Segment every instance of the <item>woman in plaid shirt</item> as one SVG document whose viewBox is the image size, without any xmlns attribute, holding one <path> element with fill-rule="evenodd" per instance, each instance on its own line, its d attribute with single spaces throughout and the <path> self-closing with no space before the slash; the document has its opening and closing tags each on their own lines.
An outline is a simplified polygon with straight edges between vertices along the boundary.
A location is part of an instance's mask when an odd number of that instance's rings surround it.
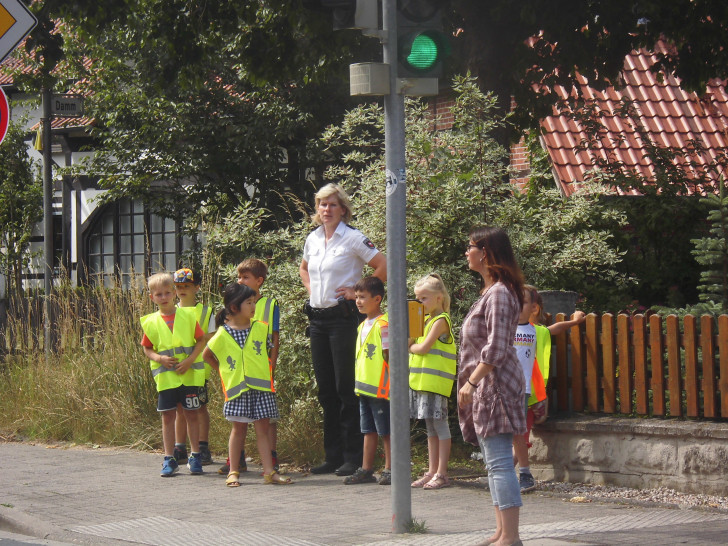
<svg viewBox="0 0 728 546">
<path fill-rule="evenodd" d="M 515 259 L 509 238 L 502 229 L 491 227 L 480 227 L 472 230 L 466 252 L 468 267 L 482 275 L 483 285 L 480 297 L 472 306 L 463 323 L 460 336 L 460 361 L 458 383 L 458 398 L 460 425 L 465 440 L 481 447 L 487 467 L 490 490 L 495 509 L 496 530 L 486 543 L 500 546 L 521 544 L 518 533 L 519 510 L 522 505 L 519 484 L 513 464 L 512 443 L 513 435 L 525 434 L 526 426 L 523 408 L 525 380 L 513 343 L 523 299 L 523 276 Z"/>
</svg>

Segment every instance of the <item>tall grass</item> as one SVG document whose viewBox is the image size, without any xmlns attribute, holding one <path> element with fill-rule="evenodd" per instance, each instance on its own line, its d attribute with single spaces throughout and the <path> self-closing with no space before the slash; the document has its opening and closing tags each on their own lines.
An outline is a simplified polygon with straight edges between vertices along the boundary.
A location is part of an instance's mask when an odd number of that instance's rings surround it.
<svg viewBox="0 0 728 546">
<path fill-rule="evenodd" d="M 155 310 L 144 289 L 144 279 L 138 276 L 131 289 L 95 287 L 77 288 L 62 286 L 55 290 L 52 298 L 53 318 L 51 322 L 54 341 L 53 351 L 47 356 L 43 346 L 43 305 L 39 299 L 10 312 L 3 340 L 5 353 L 0 366 L 0 429 L 2 433 L 40 440 L 91 443 L 147 449 L 161 449 L 161 424 L 156 408 L 157 394 L 154 381 L 140 345 L 142 332 L 138 317 Z M 289 363 L 292 351 L 284 349 L 279 364 L 280 373 L 277 379 L 281 414 L 278 449 L 282 461 L 297 464 L 314 461 L 321 455 L 320 412 L 310 384 L 295 385 L 300 381 L 300 375 L 289 373 L 297 367 Z M 208 408 L 211 416 L 210 447 L 218 457 L 225 456 L 230 425 L 222 416 L 223 400 L 218 376 L 214 375 L 208 384 L 211 399 Z M 256 455 L 254 430 L 252 426 L 247 450 L 250 455 Z"/>
</svg>

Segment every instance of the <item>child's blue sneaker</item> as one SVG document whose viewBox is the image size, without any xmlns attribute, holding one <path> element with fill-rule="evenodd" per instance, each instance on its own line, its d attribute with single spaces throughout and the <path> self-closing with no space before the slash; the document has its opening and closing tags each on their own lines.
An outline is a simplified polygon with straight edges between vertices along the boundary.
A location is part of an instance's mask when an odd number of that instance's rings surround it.
<svg viewBox="0 0 728 546">
<path fill-rule="evenodd" d="M 187 466 L 191 474 L 202 474 L 203 470 L 201 460 L 199 454 L 194 454 L 194 453 L 189 456 Z"/>
<path fill-rule="evenodd" d="M 173 476 L 177 471 L 178 473 L 179 466 L 177 462 L 173 457 L 165 456 L 161 472 L 161 477 L 169 477 Z"/>
</svg>

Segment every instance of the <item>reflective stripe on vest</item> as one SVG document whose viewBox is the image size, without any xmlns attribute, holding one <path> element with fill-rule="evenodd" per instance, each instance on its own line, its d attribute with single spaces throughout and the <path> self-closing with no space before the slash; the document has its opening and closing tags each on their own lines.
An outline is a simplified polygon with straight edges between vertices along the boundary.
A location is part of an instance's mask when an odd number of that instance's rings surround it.
<svg viewBox="0 0 728 546">
<path fill-rule="evenodd" d="M 143 316 L 140 320 L 145 334 L 152 343 L 155 351 L 160 355 L 175 357 L 181 361 L 188 357 L 194 350 L 195 340 L 194 341 L 195 326 L 197 322 L 195 310 L 191 308 L 176 308 L 172 331 L 158 312 Z M 168 390 L 182 385 L 191 386 L 204 386 L 204 363 L 200 360 L 194 363 L 184 374 L 180 375 L 173 369 L 168 369 L 161 364 L 150 360 L 150 368 L 156 384 L 158 391 Z M 164 372 L 175 372 L 170 375 Z"/>
<path fill-rule="evenodd" d="M 381 335 L 381 326 L 388 326 L 387 315 L 383 314 L 374 322 L 363 343 L 361 337 L 363 323 L 358 326 L 357 333 L 355 371 L 355 394 L 384 399 L 389 399 L 390 381 L 388 362 L 384 358 Z"/>
<path fill-rule="evenodd" d="M 539 325 L 534 325 L 536 332 L 536 355 L 532 375 L 531 396 L 529 397 L 528 404 L 530 406 L 547 398 L 546 389 L 546 385 L 548 381 L 550 369 L 551 335 L 547 327 Z"/>
<path fill-rule="evenodd" d="M 450 318 L 446 312 L 430 319 L 425 326 L 424 335 L 416 339 L 416 343 L 422 343 L 426 338 L 437 320 L 442 318 L 446 320 L 448 327 L 448 333 L 451 340 L 450 343 L 444 343 L 438 338 L 426 355 L 409 354 L 409 385 L 412 390 L 432 392 L 446 397 L 450 396 L 456 375 L 457 363 L 456 351 Z"/>
<path fill-rule="evenodd" d="M 256 310 L 254 315 L 254 319 L 264 322 L 268 325 L 268 332 L 269 336 L 272 336 L 273 330 L 273 322 L 272 311 L 277 304 L 276 298 L 271 297 L 261 296 L 256 303 Z"/>
</svg>

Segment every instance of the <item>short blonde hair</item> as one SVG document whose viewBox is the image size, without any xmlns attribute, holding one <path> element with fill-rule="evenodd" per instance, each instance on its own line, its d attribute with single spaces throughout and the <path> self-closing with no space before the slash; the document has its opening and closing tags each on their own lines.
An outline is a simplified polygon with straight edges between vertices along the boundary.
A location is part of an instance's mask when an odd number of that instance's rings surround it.
<svg viewBox="0 0 728 546">
<path fill-rule="evenodd" d="M 434 294 L 441 294 L 443 298 L 443 310 L 448 313 L 450 309 L 450 297 L 442 279 L 439 274 L 432 273 L 424 277 L 423 277 L 416 282 L 414 288 L 415 292 L 423 290 Z"/>
<path fill-rule="evenodd" d="M 158 272 L 148 277 L 147 281 L 147 285 L 150 292 L 154 291 L 160 288 L 167 286 L 174 286 L 173 277 L 171 273 L 165 272 Z"/>
<path fill-rule="evenodd" d="M 315 207 L 316 211 L 311 218 L 315 225 L 322 225 L 322 223 L 318 210 L 321 200 L 334 196 L 338 199 L 339 203 L 344 209 L 344 213 L 342 218 L 343 222 L 348 224 L 352 218 L 352 213 L 350 199 L 347 193 L 338 184 L 330 183 L 321 188 L 315 195 Z"/>
</svg>

